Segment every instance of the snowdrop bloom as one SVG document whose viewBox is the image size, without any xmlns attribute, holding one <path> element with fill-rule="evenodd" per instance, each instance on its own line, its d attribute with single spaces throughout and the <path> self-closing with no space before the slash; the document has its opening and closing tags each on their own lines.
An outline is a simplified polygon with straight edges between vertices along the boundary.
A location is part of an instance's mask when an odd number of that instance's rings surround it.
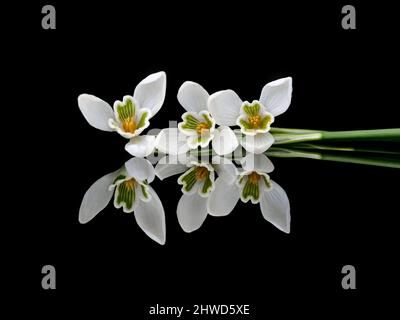
<svg viewBox="0 0 400 320">
<path fill-rule="evenodd" d="M 159 72 L 150 75 L 141 81 L 134 90 L 133 96 L 128 95 L 123 97 L 122 101 L 115 101 L 112 108 L 108 103 L 95 96 L 87 94 L 81 94 L 78 98 L 78 104 L 82 113 L 89 124 L 98 129 L 105 131 L 115 131 L 125 138 L 130 139 L 125 148 L 131 155 L 139 157 L 144 157 L 148 155 L 153 151 L 155 144 L 155 136 L 145 135 L 140 135 L 149 125 L 149 119 L 155 115 L 160 109 L 165 99 L 166 87 L 166 74 L 163 72 Z"/>
<path fill-rule="evenodd" d="M 241 144 L 248 152 L 258 154 L 265 152 L 274 142 L 273 136 L 269 132 L 271 124 L 274 122 L 274 118 L 287 110 L 291 102 L 292 88 L 292 77 L 287 77 L 270 82 L 263 87 L 261 94 L 260 99 L 252 102 L 245 101 L 243 102 L 235 92 L 231 90 L 225 90 L 217 92 L 210 96 L 208 102 L 208 110 L 218 124 L 226 126 L 233 126 L 238 125 L 243 136 L 240 140 Z M 223 142 L 229 145 L 235 144 L 236 136 L 229 136 L 233 141 L 227 142 L 225 138 Z"/>
<path fill-rule="evenodd" d="M 177 154 L 186 152 L 190 149 L 197 149 L 197 147 L 206 148 L 212 140 L 212 146 L 215 152 L 219 155 L 224 155 L 232 152 L 237 148 L 238 142 L 233 131 L 228 126 L 221 126 L 216 129 L 216 124 L 221 124 L 214 120 L 210 114 L 208 109 L 209 95 L 207 91 L 200 85 L 194 82 L 188 81 L 183 83 L 178 92 L 177 99 L 186 111 L 182 116 L 182 122 L 178 124 L 178 128 L 163 129 L 157 137 L 156 146 L 160 151 L 170 154 Z"/>
<path fill-rule="evenodd" d="M 254 204 L 259 203 L 262 214 L 265 219 L 282 231 L 288 233 L 290 232 L 290 204 L 286 192 L 274 181 L 270 179 L 268 173 L 272 172 L 274 168 L 272 162 L 263 154 L 256 155 L 254 154 L 248 154 L 241 161 L 243 170 L 239 172 L 236 178 L 229 181 L 225 179 L 218 179 L 215 184 L 215 191 L 210 195 L 209 204 L 209 213 L 215 216 L 226 216 L 233 210 L 240 198 L 245 203 L 250 201 Z"/>
<path fill-rule="evenodd" d="M 214 211 L 212 206 L 216 204 L 211 204 L 211 209 L 209 201 L 211 195 L 214 191 L 215 187 L 215 183 L 222 179 L 228 181 L 225 183 L 230 183 L 234 181 L 237 174 L 236 166 L 230 160 L 214 156 L 211 163 L 205 162 L 200 162 L 190 157 L 178 160 L 176 156 L 167 156 L 160 160 L 155 169 L 157 176 L 162 180 L 170 176 L 184 172 L 178 179 L 178 183 L 182 186 L 182 190 L 183 194 L 178 203 L 177 210 L 178 221 L 182 228 L 186 232 L 191 232 L 197 230 L 202 225 L 206 218 L 208 213 Z M 215 181 L 215 172 L 218 172 L 218 177 Z"/>
<path fill-rule="evenodd" d="M 79 221 L 83 224 L 88 222 L 107 206 L 114 193 L 114 207 L 121 208 L 128 213 L 133 212 L 137 223 L 142 230 L 152 239 L 160 244 L 164 244 L 166 232 L 165 225 L 165 216 L 162 204 L 156 193 L 149 184 L 154 180 L 155 174 L 154 168 L 148 160 L 140 158 L 132 158 L 126 162 L 124 166 L 119 170 L 108 174 L 96 181 L 87 191 L 83 198 L 79 212 Z"/>
</svg>

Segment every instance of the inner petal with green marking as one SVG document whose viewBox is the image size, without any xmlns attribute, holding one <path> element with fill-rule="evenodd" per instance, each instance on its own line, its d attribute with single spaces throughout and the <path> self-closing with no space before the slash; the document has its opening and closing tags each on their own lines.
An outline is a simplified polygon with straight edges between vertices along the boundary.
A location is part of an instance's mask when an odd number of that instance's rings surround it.
<svg viewBox="0 0 400 320">
<path fill-rule="evenodd" d="M 127 132 L 134 133 L 137 127 L 136 118 L 135 119 L 136 113 L 136 106 L 132 99 L 131 98 L 127 98 L 122 102 L 118 104 L 117 105 L 116 109 L 118 116 L 119 120 L 124 131 Z"/>
<path fill-rule="evenodd" d="M 244 202 L 248 202 L 250 199 L 252 203 L 258 203 L 260 200 L 260 193 L 267 189 L 271 188 L 269 177 L 267 174 L 262 174 L 254 171 L 249 174 L 241 176 L 238 182 L 239 186 L 242 188 L 241 193 L 241 200 Z"/>
<path fill-rule="evenodd" d="M 131 137 L 136 135 L 143 131 L 149 124 L 148 120 L 150 117 L 150 113 L 148 109 L 138 107 L 134 99 L 130 96 L 124 96 L 123 102 L 117 101 L 115 102 L 114 106 L 116 117 L 118 124 L 111 122 L 111 127 L 115 129 L 121 133 L 127 134 L 127 137 Z"/>
<path fill-rule="evenodd" d="M 182 190 L 185 193 L 191 194 L 197 190 L 200 195 L 205 197 L 209 195 L 209 193 L 213 190 L 214 184 L 214 173 L 204 166 L 193 166 L 187 171 L 179 177 L 178 182 L 179 184 L 183 185 Z M 198 189 L 194 186 L 198 185 Z"/>
<path fill-rule="evenodd" d="M 124 212 L 132 212 L 134 208 L 134 204 L 136 199 L 136 191 L 137 181 L 133 178 L 124 181 L 119 183 L 116 187 L 114 198 L 114 204 L 116 208 L 123 208 Z"/>
<path fill-rule="evenodd" d="M 247 102 L 244 102 L 241 108 L 242 112 L 237 121 L 237 125 L 239 125 L 243 133 L 248 134 L 264 133 L 269 131 L 270 127 L 274 120 L 273 115 L 266 111 L 265 107 L 259 102 L 255 100 L 251 103 Z"/>
<path fill-rule="evenodd" d="M 200 112 L 198 115 L 192 112 L 187 112 L 182 115 L 183 122 L 179 123 L 178 127 L 180 128 L 183 133 L 190 134 L 196 133 L 200 136 L 207 133 L 215 127 L 215 124 L 208 112 Z"/>
<path fill-rule="evenodd" d="M 215 128 L 215 122 L 211 116 L 208 112 L 204 110 L 199 113 L 191 112 L 187 112 L 182 115 L 183 122 L 180 122 L 178 125 L 179 130 L 185 135 L 189 136 L 188 141 L 189 147 L 193 149 L 199 146 L 203 147 L 207 146 L 213 137 L 213 133 Z"/>
</svg>

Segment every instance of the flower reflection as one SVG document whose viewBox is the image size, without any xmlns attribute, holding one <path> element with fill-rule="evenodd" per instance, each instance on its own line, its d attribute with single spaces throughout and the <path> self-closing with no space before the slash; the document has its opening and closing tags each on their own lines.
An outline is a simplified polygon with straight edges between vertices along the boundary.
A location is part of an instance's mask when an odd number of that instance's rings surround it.
<svg viewBox="0 0 400 320">
<path fill-rule="evenodd" d="M 126 162 L 124 166 L 120 169 L 104 176 L 95 182 L 87 191 L 83 198 L 79 212 L 79 221 L 82 223 L 87 223 L 106 207 L 114 194 L 114 207 L 121 208 L 128 213 L 133 212 L 137 223 L 142 230 L 152 239 L 160 244 L 164 244 L 166 232 L 165 223 L 165 215 L 162 203 L 156 193 L 149 184 L 154 180 L 155 174 L 153 166 L 148 160 L 140 158 L 132 158 Z"/>
<path fill-rule="evenodd" d="M 160 160 L 155 169 L 156 174 L 161 180 L 173 175 L 182 174 L 177 180 L 182 187 L 183 194 L 178 203 L 177 210 L 178 221 L 184 231 L 189 232 L 197 230 L 204 222 L 208 214 L 215 216 L 226 216 L 232 211 L 240 199 L 246 203 L 250 200 L 252 204 L 259 204 L 263 217 L 279 229 L 287 233 L 290 233 L 290 205 L 286 193 L 275 181 L 271 180 L 268 174 L 272 172 L 274 168 L 272 162 L 264 155 L 247 154 L 241 161 L 238 169 L 230 159 L 214 156 L 210 162 L 206 159 L 199 161 L 187 155 L 173 156 L 169 155 Z M 215 180 L 215 172 L 218 176 Z"/>
</svg>

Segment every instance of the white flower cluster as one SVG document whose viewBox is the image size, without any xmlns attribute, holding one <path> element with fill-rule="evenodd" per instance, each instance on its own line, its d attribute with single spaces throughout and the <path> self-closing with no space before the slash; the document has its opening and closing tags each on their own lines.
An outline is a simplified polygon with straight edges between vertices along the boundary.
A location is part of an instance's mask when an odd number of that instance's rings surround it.
<svg viewBox="0 0 400 320">
<path fill-rule="evenodd" d="M 218 216 L 226 216 L 232 211 L 240 199 L 245 202 L 259 203 L 263 217 L 282 231 L 290 233 L 290 207 L 288 198 L 284 190 L 267 175 L 274 169 L 271 162 L 263 153 L 275 142 L 269 131 L 275 117 L 286 111 L 290 104 L 292 91 L 292 78 L 284 78 L 266 84 L 262 90 L 260 100 L 242 101 L 234 91 L 228 90 L 219 91 L 211 95 L 199 84 L 187 81 L 178 90 L 178 101 L 186 110 L 177 128 L 169 128 L 161 130 L 158 135 L 141 135 L 150 124 L 149 120 L 160 110 L 164 102 L 166 91 L 166 75 L 163 71 L 150 75 L 140 82 L 135 89 L 133 96 L 124 96 L 122 101 L 115 101 L 112 108 L 108 103 L 92 95 L 83 94 L 78 97 L 79 108 L 89 124 L 98 129 L 106 131 L 115 131 L 129 140 L 124 149 L 133 156 L 121 169 L 104 176 L 95 182 L 85 194 L 79 212 L 79 222 L 86 223 L 106 207 L 114 194 L 114 206 L 126 212 L 133 212 L 138 225 L 148 236 L 160 244 L 164 244 L 166 232 L 164 211 L 161 201 L 150 185 L 156 175 L 160 180 L 181 173 L 177 181 L 182 187 L 183 194 L 178 203 L 177 210 L 178 221 L 184 231 L 191 232 L 198 229 L 203 223 L 207 215 Z M 227 157 L 241 146 L 247 151 L 247 155 L 241 159 L 237 166 Z M 145 158 L 155 151 L 166 154 L 155 167 Z M 192 155 L 194 150 L 200 153 L 207 151 L 210 143 L 215 154 L 211 159 Z M 235 131 L 230 128 L 238 125 Z"/>
</svg>

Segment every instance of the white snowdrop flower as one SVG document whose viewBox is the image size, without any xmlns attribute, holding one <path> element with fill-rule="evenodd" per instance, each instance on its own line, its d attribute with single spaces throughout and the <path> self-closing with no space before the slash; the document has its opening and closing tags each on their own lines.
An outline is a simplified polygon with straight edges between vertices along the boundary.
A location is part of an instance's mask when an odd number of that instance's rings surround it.
<svg viewBox="0 0 400 320">
<path fill-rule="evenodd" d="M 126 162 L 124 166 L 119 170 L 108 174 L 99 179 L 88 189 L 83 198 L 79 212 L 79 221 L 83 224 L 88 222 L 107 206 L 114 194 L 114 206 L 117 208 L 122 208 L 124 212 L 130 213 L 133 212 L 137 223 L 142 230 L 152 239 L 160 244 L 164 244 L 166 233 L 164 208 L 158 196 L 149 184 L 154 180 L 155 174 L 154 168 L 148 160 L 140 158 L 132 158 Z"/>
<path fill-rule="evenodd" d="M 194 82 L 188 81 L 183 83 L 178 92 L 177 99 L 186 111 L 182 116 L 183 121 L 178 124 L 178 128 L 171 128 L 162 130 L 158 136 L 156 142 L 156 147 L 166 153 L 171 154 L 177 154 L 187 152 L 189 149 L 206 148 L 212 140 L 212 146 L 217 155 L 225 155 L 234 151 L 238 147 L 238 142 L 233 131 L 228 126 L 220 126 L 216 129 L 216 125 L 222 125 L 209 114 L 208 105 L 210 96 L 206 90 L 200 85 Z"/>
<path fill-rule="evenodd" d="M 274 138 L 269 132 L 271 124 L 274 122 L 274 118 L 287 110 L 291 102 L 292 90 L 292 77 L 287 77 L 270 82 L 263 87 L 260 98 L 251 102 L 241 100 L 239 96 L 232 90 L 225 90 L 217 92 L 210 96 L 208 100 L 208 111 L 218 124 L 226 126 L 233 126 L 238 125 L 243 136 L 240 140 L 241 144 L 248 152 L 258 154 L 265 152 L 274 143 Z M 236 139 L 235 135 L 230 139 Z"/>
<path fill-rule="evenodd" d="M 283 188 L 274 181 L 270 179 L 268 173 L 272 172 L 274 168 L 272 162 L 263 154 L 248 154 L 241 161 L 243 170 L 237 174 L 237 178 L 230 181 L 218 178 L 215 182 L 214 190 L 211 194 L 208 204 L 208 213 L 215 216 L 226 216 L 232 211 L 240 199 L 244 202 L 250 201 L 254 204 L 260 204 L 261 211 L 264 218 L 280 230 L 287 233 L 290 233 L 290 204 L 286 193 Z"/>
<path fill-rule="evenodd" d="M 150 154 L 154 150 L 155 142 L 155 136 L 149 135 L 140 135 L 149 125 L 149 119 L 155 115 L 161 108 L 165 99 L 166 87 L 166 76 L 165 72 L 159 72 L 150 75 L 144 79 L 136 86 L 133 96 L 128 95 L 123 97 L 122 101 L 115 101 L 112 108 L 108 103 L 93 95 L 85 94 L 81 94 L 78 98 L 78 104 L 82 113 L 89 124 L 98 129 L 105 131 L 115 131 L 125 138 L 130 139 L 125 148 L 131 155 L 139 157 L 144 157 Z"/>
<path fill-rule="evenodd" d="M 220 180 L 224 180 L 228 183 L 233 183 L 237 175 L 237 170 L 234 164 L 228 159 L 222 158 L 218 156 L 214 156 L 210 162 L 199 161 L 191 157 L 181 155 L 180 157 L 169 155 L 160 160 L 155 169 L 156 174 L 160 179 L 164 179 L 170 176 L 183 173 L 178 179 L 178 184 L 182 185 L 182 190 L 183 194 L 178 203 L 177 210 L 178 221 L 182 228 L 186 232 L 191 232 L 196 230 L 201 227 L 207 216 L 210 197 L 213 193 L 216 185 Z M 219 175 L 215 181 L 215 173 Z"/>
</svg>

